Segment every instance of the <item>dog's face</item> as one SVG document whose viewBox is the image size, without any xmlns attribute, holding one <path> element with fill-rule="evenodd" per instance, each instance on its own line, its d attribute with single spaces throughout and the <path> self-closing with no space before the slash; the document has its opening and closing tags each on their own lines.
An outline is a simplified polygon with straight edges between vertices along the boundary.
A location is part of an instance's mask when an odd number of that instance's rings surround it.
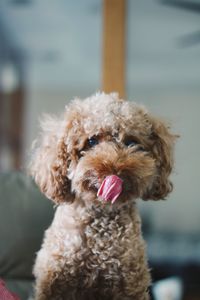
<svg viewBox="0 0 200 300">
<path fill-rule="evenodd" d="M 165 198 L 172 189 L 172 185 L 169 179 L 173 164 L 173 148 L 175 136 L 171 134 L 165 124 L 148 114 L 145 108 L 134 103 L 119 100 L 116 94 L 99 94 L 83 101 L 75 100 L 66 108 L 66 112 L 62 119 L 58 120 L 48 118 L 43 124 L 43 128 L 42 137 L 39 145 L 34 154 L 31 165 L 31 171 L 42 191 L 51 199 L 58 203 L 65 201 L 72 201 L 77 198 L 83 201 L 102 201 L 97 195 L 99 189 L 105 179 L 112 175 L 118 176 L 122 182 L 122 190 L 115 204 L 127 201 L 133 198 L 141 198 L 145 200 L 152 199 L 156 200 Z"/>
</svg>

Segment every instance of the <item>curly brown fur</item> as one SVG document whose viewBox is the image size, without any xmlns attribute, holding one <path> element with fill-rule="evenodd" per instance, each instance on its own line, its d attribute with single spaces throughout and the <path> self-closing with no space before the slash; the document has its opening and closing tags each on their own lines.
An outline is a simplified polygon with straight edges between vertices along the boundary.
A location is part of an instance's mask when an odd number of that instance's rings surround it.
<svg viewBox="0 0 200 300">
<path fill-rule="evenodd" d="M 141 233 L 141 223 L 135 202 L 137 198 L 158 200 L 166 197 L 173 188 L 169 178 L 173 165 L 173 148 L 175 136 L 170 133 L 168 127 L 161 121 L 150 115 L 145 108 L 134 103 L 121 100 L 115 93 L 107 95 L 103 93 L 88 98 L 83 101 L 77 99 L 71 102 L 66 109 L 65 114 L 59 119 L 47 117 L 42 125 L 42 136 L 35 148 L 30 169 L 32 174 L 43 193 L 58 205 L 52 225 L 46 232 L 42 247 L 37 256 L 34 272 L 36 277 L 35 300 L 81 300 L 86 299 L 133 300 L 145 300 L 149 299 L 147 290 L 150 284 L 150 278 L 145 251 L 145 246 Z M 123 179 L 123 191 L 114 204 L 103 202 L 97 195 L 97 191 L 105 177 L 114 174 Z M 90 147 L 88 140 L 94 136 L 97 142 L 94 147 Z M 129 141 L 135 142 L 128 147 Z"/>
</svg>

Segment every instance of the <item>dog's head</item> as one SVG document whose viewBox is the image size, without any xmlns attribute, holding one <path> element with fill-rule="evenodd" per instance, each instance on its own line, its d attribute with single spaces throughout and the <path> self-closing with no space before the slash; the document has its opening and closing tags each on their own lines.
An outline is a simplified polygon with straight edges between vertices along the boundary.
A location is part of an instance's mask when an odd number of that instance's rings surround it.
<svg viewBox="0 0 200 300">
<path fill-rule="evenodd" d="M 43 193 L 49 198 L 58 203 L 80 199 L 84 201 L 99 201 L 98 192 L 108 178 L 120 179 L 121 189 L 116 204 L 134 198 L 151 199 L 156 200 L 165 198 L 172 189 L 172 184 L 169 179 L 173 164 L 173 149 L 175 138 L 164 123 L 150 115 L 144 107 L 131 102 L 127 102 L 118 98 L 117 94 L 106 94 L 102 93 L 82 101 L 78 99 L 71 102 L 66 108 L 65 114 L 59 119 L 46 116 L 42 124 L 42 132 L 41 137 L 36 144 L 31 164 L 31 172 Z M 108 183 L 108 190 L 113 183 Z"/>
</svg>

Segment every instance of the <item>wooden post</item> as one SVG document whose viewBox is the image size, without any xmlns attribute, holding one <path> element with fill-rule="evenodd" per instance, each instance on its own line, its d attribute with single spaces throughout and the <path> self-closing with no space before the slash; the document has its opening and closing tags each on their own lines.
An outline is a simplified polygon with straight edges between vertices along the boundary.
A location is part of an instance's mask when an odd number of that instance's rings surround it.
<svg viewBox="0 0 200 300">
<path fill-rule="evenodd" d="M 24 91 L 23 86 L 19 86 L 16 91 L 13 93 L 12 98 L 11 113 L 10 111 L 12 121 L 10 131 L 10 142 L 11 148 L 13 152 L 14 164 L 14 168 L 19 170 L 22 166 L 21 165 L 22 161 L 22 157 L 23 135 L 23 122 L 24 102 Z"/>
<path fill-rule="evenodd" d="M 126 0 L 103 0 L 103 59 L 102 82 L 102 90 L 105 92 L 118 92 L 121 97 L 125 96 L 125 48 L 126 25 L 125 27 L 126 15 Z"/>
</svg>

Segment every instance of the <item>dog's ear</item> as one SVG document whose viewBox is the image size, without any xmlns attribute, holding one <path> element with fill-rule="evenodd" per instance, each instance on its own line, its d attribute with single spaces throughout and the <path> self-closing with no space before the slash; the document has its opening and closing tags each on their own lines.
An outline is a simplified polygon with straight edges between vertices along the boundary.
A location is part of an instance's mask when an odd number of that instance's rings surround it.
<svg viewBox="0 0 200 300">
<path fill-rule="evenodd" d="M 48 115 L 45 115 L 41 123 L 41 135 L 39 139 L 34 142 L 32 156 L 29 168 L 30 173 L 34 178 L 40 189 L 47 197 L 57 203 L 60 203 L 66 201 L 73 201 L 73 196 L 70 190 L 70 181 L 67 176 L 67 171 L 69 163 L 69 156 L 67 152 L 67 148 L 64 142 L 64 131 L 65 129 L 62 121 Z"/>
<path fill-rule="evenodd" d="M 165 199 L 170 192 L 172 191 L 173 185 L 169 178 L 173 167 L 174 158 L 173 160 L 174 145 L 175 141 L 178 136 L 170 133 L 169 127 L 162 121 L 155 118 L 151 117 L 152 129 L 151 140 L 152 138 L 152 153 L 154 158 L 156 162 L 157 170 L 153 183 L 151 187 L 145 194 L 143 197 L 144 200 L 148 200 L 150 199 L 154 200 Z"/>
</svg>

